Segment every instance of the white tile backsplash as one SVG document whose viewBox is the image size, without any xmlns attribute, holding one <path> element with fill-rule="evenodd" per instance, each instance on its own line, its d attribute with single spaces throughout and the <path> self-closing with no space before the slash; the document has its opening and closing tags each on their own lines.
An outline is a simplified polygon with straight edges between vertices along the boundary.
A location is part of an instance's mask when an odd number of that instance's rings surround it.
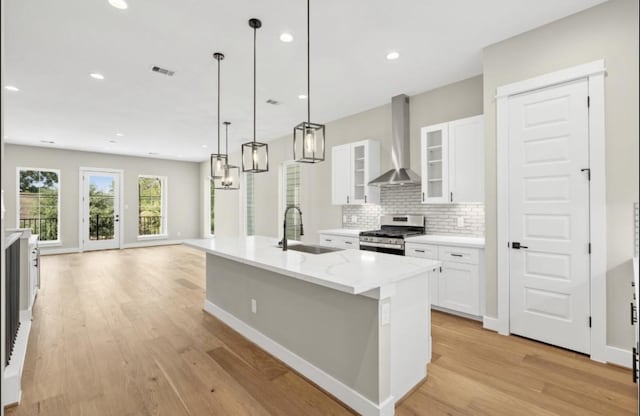
<svg viewBox="0 0 640 416">
<path fill-rule="evenodd" d="M 485 215 L 483 203 L 464 204 L 421 204 L 421 185 L 404 185 L 404 186 L 381 187 L 380 205 L 364 205 L 360 206 L 352 205 L 343 206 L 343 219 L 347 217 L 347 222 L 343 222 L 343 228 L 375 229 L 379 227 L 379 216 L 387 214 L 421 214 L 426 216 L 426 233 L 431 234 L 450 234 L 476 236 L 484 236 L 485 228 Z M 464 217 L 464 227 L 456 227 L 460 216 Z M 357 221 L 352 221 L 353 216 L 357 217 Z"/>
</svg>

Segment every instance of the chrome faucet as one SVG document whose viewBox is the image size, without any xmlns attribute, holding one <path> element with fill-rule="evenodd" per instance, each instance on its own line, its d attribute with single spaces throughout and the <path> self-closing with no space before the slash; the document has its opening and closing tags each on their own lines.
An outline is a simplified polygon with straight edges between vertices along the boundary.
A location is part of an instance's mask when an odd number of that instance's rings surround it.
<svg viewBox="0 0 640 416">
<path fill-rule="evenodd" d="M 283 251 L 287 251 L 288 246 L 287 243 L 287 215 L 290 209 L 294 209 L 298 211 L 300 216 L 300 236 L 304 236 L 304 230 L 302 220 L 302 213 L 299 207 L 293 206 L 294 205 L 287 207 L 284 213 L 283 230 L 283 240 L 279 243 L 282 247 Z"/>
</svg>

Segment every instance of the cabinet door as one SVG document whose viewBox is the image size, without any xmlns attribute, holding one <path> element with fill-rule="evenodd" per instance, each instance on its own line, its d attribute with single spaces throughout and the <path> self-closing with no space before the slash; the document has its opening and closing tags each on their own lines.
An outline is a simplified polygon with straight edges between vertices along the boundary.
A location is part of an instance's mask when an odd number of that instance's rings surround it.
<svg viewBox="0 0 640 416">
<path fill-rule="evenodd" d="M 449 203 L 449 184 L 448 177 L 449 173 L 448 140 L 448 122 L 436 125 L 427 127 L 421 129 L 421 151 L 422 173 L 422 203 Z"/>
<path fill-rule="evenodd" d="M 438 284 L 440 273 L 439 269 L 429 273 L 429 288 L 430 294 L 429 292 L 430 301 L 431 305 L 440 306 L 439 301 Z"/>
<path fill-rule="evenodd" d="M 350 176 L 352 188 L 351 189 L 350 203 L 359 204 L 364 204 L 366 199 L 368 186 L 367 181 L 368 176 L 367 167 L 367 155 L 368 145 L 366 141 L 352 144 L 351 151 L 351 167 Z"/>
<path fill-rule="evenodd" d="M 334 146 L 332 149 L 332 205 L 345 205 L 349 203 L 350 186 L 351 156 L 350 158 L 351 149 L 351 145 L 344 145 L 340 146 Z"/>
<path fill-rule="evenodd" d="M 438 306 L 473 315 L 480 316 L 479 275 L 479 270 L 477 265 L 473 265 L 453 262 L 443 262 L 442 269 L 438 281 Z"/>
<path fill-rule="evenodd" d="M 483 115 L 449 122 L 449 188 L 451 203 L 484 202 L 484 126 Z"/>
</svg>

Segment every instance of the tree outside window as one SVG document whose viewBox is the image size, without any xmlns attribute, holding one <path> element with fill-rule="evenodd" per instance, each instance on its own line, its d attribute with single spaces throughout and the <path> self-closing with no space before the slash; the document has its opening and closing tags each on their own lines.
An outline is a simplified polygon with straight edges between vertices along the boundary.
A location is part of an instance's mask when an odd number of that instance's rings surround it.
<svg viewBox="0 0 640 416">
<path fill-rule="evenodd" d="M 140 176 L 138 180 L 139 194 L 139 230 L 138 232 L 140 236 L 159 235 L 165 233 L 164 210 L 164 199 L 163 195 L 164 181 L 162 177 Z"/>
<path fill-rule="evenodd" d="M 36 170 L 19 168 L 19 216 L 18 227 L 31 229 L 34 234 L 38 234 L 40 241 L 55 241 L 59 240 L 59 172 L 52 170 Z"/>
</svg>

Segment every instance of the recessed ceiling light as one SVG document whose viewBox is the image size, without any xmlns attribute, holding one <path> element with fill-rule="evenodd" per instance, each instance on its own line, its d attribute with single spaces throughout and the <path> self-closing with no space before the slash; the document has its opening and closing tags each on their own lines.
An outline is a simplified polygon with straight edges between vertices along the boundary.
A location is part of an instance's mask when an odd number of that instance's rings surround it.
<svg viewBox="0 0 640 416">
<path fill-rule="evenodd" d="M 280 35 L 280 39 L 282 42 L 289 43 L 293 41 L 293 37 L 291 33 L 285 32 Z"/>
<path fill-rule="evenodd" d="M 20 89 L 12 85 L 6 85 L 4 88 L 9 91 L 16 92 L 20 91 Z"/>
<path fill-rule="evenodd" d="M 300 94 L 298 97 L 299 99 L 304 100 L 308 98 L 307 95 L 303 94 Z"/>
<path fill-rule="evenodd" d="M 205 144 L 201 145 L 202 148 L 206 148 L 209 147 Z"/>
<path fill-rule="evenodd" d="M 128 8 L 128 5 L 125 0 L 109 0 L 109 4 L 115 8 L 122 10 L 124 10 Z"/>
<path fill-rule="evenodd" d="M 119 137 L 123 137 L 125 135 L 123 133 L 117 132 L 119 133 L 114 134 Z"/>
<path fill-rule="evenodd" d="M 393 52 L 389 52 L 386 56 L 386 59 L 389 60 L 395 60 L 399 58 L 399 53 L 395 51 L 391 51 Z"/>
<path fill-rule="evenodd" d="M 90 73 L 90 77 L 97 80 L 104 80 L 104 75 L 99 73 Z"/>
</svg>

